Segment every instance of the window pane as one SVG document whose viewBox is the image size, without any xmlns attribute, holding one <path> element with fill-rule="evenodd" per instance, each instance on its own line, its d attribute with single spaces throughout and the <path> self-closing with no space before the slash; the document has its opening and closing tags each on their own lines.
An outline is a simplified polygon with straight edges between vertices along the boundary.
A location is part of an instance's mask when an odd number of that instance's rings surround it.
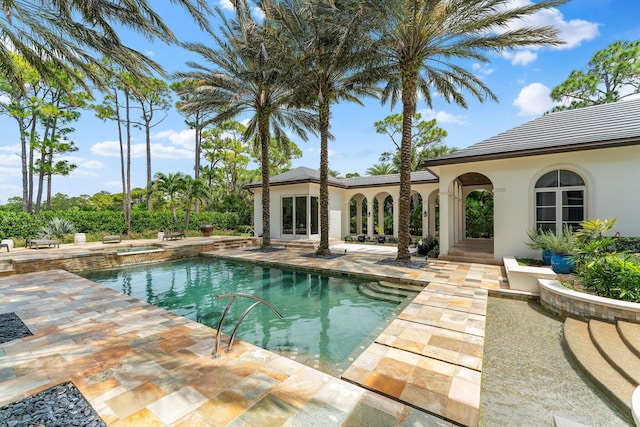
<svg viewBox="0 0 640 427">
<path fill-rule="evenodd" d="M 293 197 L 284 197 L 282 200 L 282 234 L 290 235 L 293 234 Z"/>
<path fill-rule="evenodd" d="M 319 204 L 318 197 L 313 197 L 312 195 L 311 200 L 311 234 L 319 234 Z"/>
<path fill-rule="evenodd" d="M 296 219 L 296 230 L 295 234 L 300 235 L 307 235 L 307 196 L 304 197 L 296 197 L 296 213 L 295 211 Z"/>
<path fill-rule="evenodd" d="M 584 186 L 584 182 L 580 176 L 573 172 L 565 170 L 560 170 L 560 187 L 577 186 Z"/>
<path fill-rule="evenodd" d="M 557 192 L 554 191 L 550 192 L 537 192 L 536 195 L 536 205 L 537 207 L 546 206 L 555 206 L 556 202 L 556 193 Z"/>
<path fill-rule="evenodd" d="M 571 191 L 562 191 L 562 202 L 563 206 L 572 205 L 584 205 L 584 192 L 581 190 L 573 190 Z"/>
<path fill-rule="evenodd" d="M 535 188 L 547 188 L 558 187 L 558 171 L 556 170 L 547 173 L 540 178 L 537 182 Z"/>
<path fill-rule="evenodd" d="M 563 219 L 562 217 L 563 222 L 581 222 L 584 218 L 584 211 L 583 207 L 564 207 L 563 210 Z"/>
<path fill-rule="evenodd" d="M 556 211 L 555 207 L 544 207 L 542 208 L 537 208 L 536 211 L 536 220 L 539 221 L 555 221 L 556 219 Z"/>
</svg>

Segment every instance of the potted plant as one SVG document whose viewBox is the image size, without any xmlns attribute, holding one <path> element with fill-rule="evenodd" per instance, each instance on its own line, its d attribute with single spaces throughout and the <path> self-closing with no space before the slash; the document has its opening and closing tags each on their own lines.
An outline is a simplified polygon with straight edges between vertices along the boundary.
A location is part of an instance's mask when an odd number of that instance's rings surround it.
<svg viewBox="0 0 640 427">
<path fill-rule="evenodd" d="M 205 224 L 200 227 L 200 230 L 203 236 L 206 237 L 210 237 L 214 228 L 213 225 L 209 224 Z"/>
<path fill-rule="evenodd" d="M 556 237 L 554 232 L 550 230 L 546 230 L 539 228 L 535 230 L 529 230 L 527 233 L 530 241 L 526 243 L 531 249 L 535 249 L 542 250 L 542 260 L 545 265 L 550 265 L 553 252 L 551 248 L 551 243 Z"/>
<path fill-rule="evenodd" d="M 384 228 L 380 226 L 379 226 L 375 228 L 376 233 L 378 234 L 377 239 L 378 243 L 383 243 L 383 245 L 386 241 L 386 237 L 384 233 Z"/>
<path fill-rule="evenodd" d="M 575 251 L 575 240 L 571 228 L 565 226 L 560 234 L 549 233 L 549 237 L 548 239 L 550 248 L 553 252 L 551 259 L 551 264 L 552 268 L 555 273 L 567 274 L 572 272 L 575 265 L 573 258 L 573 255 Z"/>
</svg>

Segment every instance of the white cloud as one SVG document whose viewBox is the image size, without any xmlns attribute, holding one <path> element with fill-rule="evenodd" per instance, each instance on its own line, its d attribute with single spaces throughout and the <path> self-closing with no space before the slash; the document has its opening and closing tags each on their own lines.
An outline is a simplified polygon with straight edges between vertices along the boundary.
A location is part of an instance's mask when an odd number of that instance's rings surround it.
<svg viewBox="0 0 640 427">
<path fill-rule="evenodd" d="M 431 120 L 435 118 L 437 122 L 442 123 L 467 124 L 463 116 L 456 115 L 448 113 L 444 111 L 435 111 L 431 109 L 426 109 L 418 111 L 423 120 Z"/>
<path fill-rule="evenodd" d="M 151 143 L 151 150 L 152 158 L 186 159 L 191 159 L 193 156 L 193 150 L 184 149 L 171 146 L 166 146 L 161 144 Z M 120 155 L 118 141 L 104 141 L 93 145 L 90 150 L 95 154 L 107 157 L 119 157 Z M 146 144 L 132 144 L 131 149 L 131 158 L 142 158 L 146 157 Z"/>
<path fill-rule="evenodd" d="M 229 11 L 234 11 L 235 9 L 231 1 L 229 0 L 219 0 L 218 5 L 219 5 L 221 9 Z"/>
<path fill-rule="evenodd" d="M 517 98 L 514 100 L 513 105 L 519 108 L 519 115 L 523 116 L 532 115 L 540 115 L 547 111 L 549 111 L 555 104 L 550 97 L 551 89 L 540 83 L 532 83 L 522 88 Z"/>
<path fill-rule="evenodd" d="M 21 157 L 18 155 L 14 153 L 10 154 L 0 154 L 0 165 L 5 166 L 3 167 L 10 166 L 16 166 L 20 167 L 21 165 Z"/>
<path fill-rule="evenodd" d="M 559 34 L 558 38 L 565 43 L 555 46 L 551 46 L 551 49 L 560 50 L 572 49 L 577 47 L 586 41 L 592 40 L 599 35 L 599 23 L 591 22 L 581 19 L 576 19 L 566 20 L 563 14 L 556 8 L 549 8 L 538 12 L 532 15 L 516 21 L 512 21 L 506 28 L 502 28 L 498 31 L 507 31 L 525 27 L 553 26 L 559 30 Z M 543 46 L 531 46 L 525 49 L 502 53 L 504 57 L 511 60 L 513 65 L 527 65 L 537 59 L 537 55 L 530 51 L 539 50 Z M 532 4 L 531 0 L 512 0 L 511 7 L 522 6 Z"/>
<path fill-rule="evenodd" d="M 170 129 L 168 130 L 162 131 L 152 135 L 152 139 L 168 139 L 172 144 L 177 145 L 181 147 L 193 150 L 195 142 L 195 129 L 185 129 L 177 132 L 174 130 Z"/>
<path fill-rule="evenodd" d="M 487 76 L 491 74 L 496 70 L 494 69 L 489 67 L 487 64 L 473 63 L 472 66 L 473 71 L 480 75 L 481 76 Z"/>
<path fill-rule="evenodd" d="M 106 187 L 115 189 L 120 191 L 121 193 L 122 187 L 122 182 L 120 181 L 108 181 L 103 184 L 106 186 Z"/>
<path fill-rule="evenodd" d="M 537 54 L 526 49 L 524 50 L 520 50 L 513 52 L 507 52 L 503 53 L 503 57 L 511 60 L 512 65 L 527 65 L 537 59 Z"/>
</svg>

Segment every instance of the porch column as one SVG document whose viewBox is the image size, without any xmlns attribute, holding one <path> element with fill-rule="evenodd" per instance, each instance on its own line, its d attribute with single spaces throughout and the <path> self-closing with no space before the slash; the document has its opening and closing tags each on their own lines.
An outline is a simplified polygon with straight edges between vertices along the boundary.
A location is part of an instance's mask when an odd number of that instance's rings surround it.
<svg viewBox="0 0 640 427">
<path fill-rule="evenodd" d="M 435 230 L 436 220 L 435 216 L 436 210 L 436 206 L 435 197 L 432 199 L 434 200 L 428 199 L 428 207 L 427 211 L 428 215 L 428 226 L 427 235 L 430 235 L 435 237 Z"/>
<path fill-rule="evenodd" d="M 373 198 L 371 198 L 367 197 L 367 234 L 369 237 L 373 237 Z"/>
<path fill-rule="evenodd" d="M 361 236 L 362 232 L 362 202 L 363 198 L 361 197 L 357 197 L 356 200 L 356 234 Z M 349 218 L 349 232 L 350 230 L 350 224 L 351 218 Z"/>
<path fill-rule="evenodd" d="M 378 197 L 378 210 L 377 215 L 378 227 L 383 227 L 384 229 L 384 198 Z"/>
<path fill-rule="evenodd" d="M 393 226 L 392 235 L 397 238 L 399 237 L 398 231 L 399 225 L 399 194 L 397 195 L 393 195 Z"/>
<path fill-rule="evenodd" d="M 440 233 L 439 238 L 440 254 L 447 255 L 452 240 L 454 236 L 454 228 L 455 226 L 453 222 L 454 199 L 453 195 L 448 192 L 439 192 L 440 208 Z"/>
</svg>

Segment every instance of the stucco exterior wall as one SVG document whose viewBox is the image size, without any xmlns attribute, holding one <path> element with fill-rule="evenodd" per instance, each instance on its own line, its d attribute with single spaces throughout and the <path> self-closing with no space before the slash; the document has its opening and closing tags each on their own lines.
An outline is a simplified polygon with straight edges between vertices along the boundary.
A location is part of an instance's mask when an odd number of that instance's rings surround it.
<svg viewBox="0 0 640 427">
<path fill-rule="evenodd" d="M 640 236 L 640 186 L 640 146 L 622 147 L 556 154 L 441 166 L 432 169 L 440 178 L 441 239 L 440 243 L 441 253 L 446 254 L 449 248 L 455 244 L 455 239 L 451 232 L 443 232 L 452 229 L 453 215 L 450 190 L 455 179 L 462 174 L 470 172 L 481 173 L 491 180 L 494 190 L 494 253 L 496 260 L 506 256 L 539 256 L 538 251 L 532 251 L 524 244 L 527 240 L 526 231 L 534 227 L 535 213 L 534 187 L 536 182 L 544 173 L 557 169 L 567 169 L 577 173 L 584 179 L 586 187 L 585 197 L 586 218 L 617 218 L 617 230 L 624 236 Z"/>
</svg>

